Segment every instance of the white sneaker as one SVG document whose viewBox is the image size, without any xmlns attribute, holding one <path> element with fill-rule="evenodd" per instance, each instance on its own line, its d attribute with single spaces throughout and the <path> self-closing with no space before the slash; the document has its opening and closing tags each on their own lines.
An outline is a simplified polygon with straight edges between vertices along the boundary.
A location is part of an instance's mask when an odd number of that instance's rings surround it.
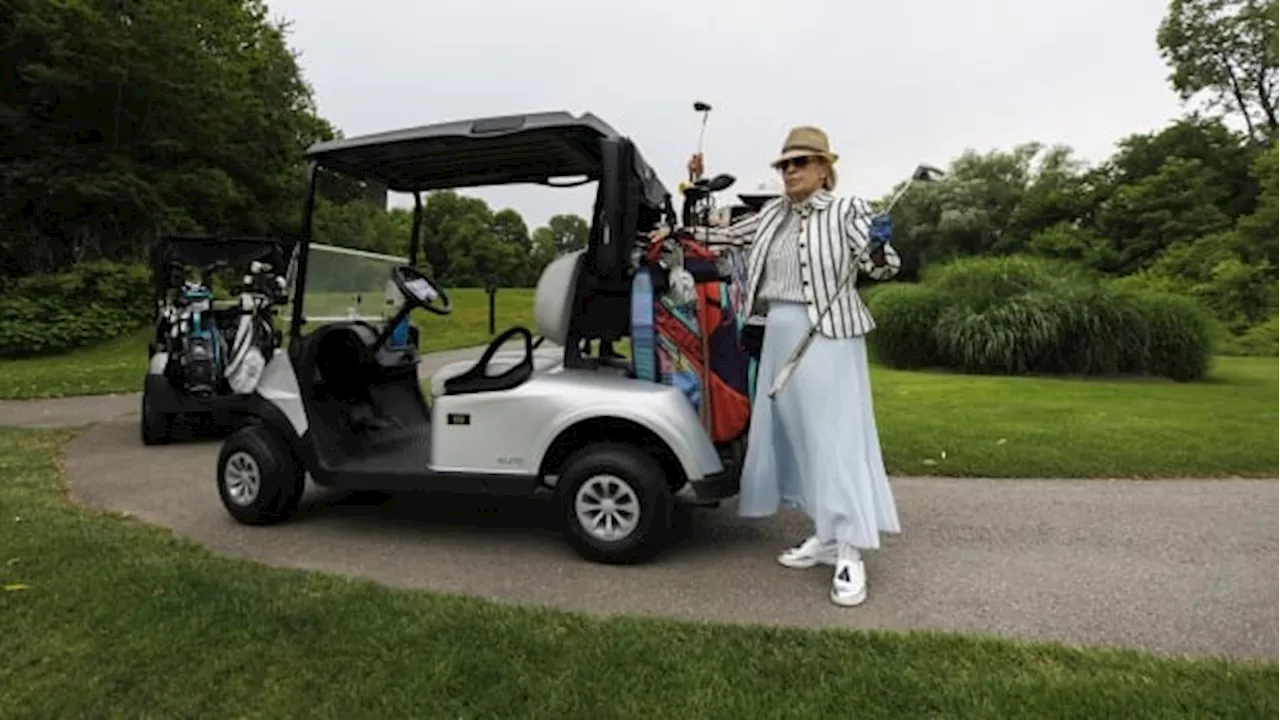
<svg viewBox="0 0 1280 720">
<path fill-rule="evenodd" d="M 867 598 L 867 588 L 865 566 L 857 548 L 850 546 L 841 546 L 837 555 L 830 596 L 833 603 L 847 607 L 861 605 Z"/>
<path fill-rule="evenodd" d="M 800 544 L 783 552 L 777 559 L 780 564 L 788 568 L 801 569 L 811 568 L 819 564 L 835 565 L 837 555 L 837 547 L 835 541 L 825 544 L 820 542 L 816 536 L 811 536 Z"/>
</svg>

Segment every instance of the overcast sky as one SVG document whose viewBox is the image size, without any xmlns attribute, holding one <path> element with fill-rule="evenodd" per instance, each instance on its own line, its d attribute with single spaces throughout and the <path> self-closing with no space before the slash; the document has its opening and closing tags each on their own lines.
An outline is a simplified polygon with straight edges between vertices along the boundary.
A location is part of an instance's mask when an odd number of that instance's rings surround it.
<svg viewBox="0 0 1280 720">
<path fill-rule="evenodd" d="M 691 106 L 696 99 L 713 104 L 705 138 L 709 172 L 733 172 L 744 189 L 774 177 L 767 166 L 791 125 L 814 124 L 826 129 L 840 158 L 840 192 L 879 198 L 921 161 L 943 166 L 966 149 L 1007 149 L 1025 140 L 1069 144 L 1090 162 L 1104 159 L 1123 135 L 1157 129 L 1182 111 L 1154 42 L 1168 0 L 884 0 L 880 2 L 825 0 L 657 0 L 622 2 L 573 0 L 267 0 L 273 16 L 292 22 L 290 41 L 316 94 L 320 112 L 348 136 L 457 119 L 545 110 L 592 111 L 633 139 L 667 184 L 674 188 L 697 141 L 699 118 Z M 496 207 L 515 207 L 534 228 L 556 212 L 589 213 L 592 191 L 531 186 L 473 191 Z"/>
</svg>

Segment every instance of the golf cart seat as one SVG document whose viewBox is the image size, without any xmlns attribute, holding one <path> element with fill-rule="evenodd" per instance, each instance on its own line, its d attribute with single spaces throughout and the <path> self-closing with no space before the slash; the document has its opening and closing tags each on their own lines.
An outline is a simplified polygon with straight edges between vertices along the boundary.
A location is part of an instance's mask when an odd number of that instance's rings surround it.
<svg viewBox="0 0 1280 720">
<path fill-rule="evenodd" d="M 536 287 L 533 312 L 536 328 L 543 339 L 557 345 L 548 349 L 534 348 L 532 334 L 523 326 L 513 327 L 495 338 L 478 361 L 459 361 L 443 366 L 431 377 L 431 392 L 434 397 L 511 389 L 520 385 L 534 375 L 560 367 L 564 360 L 564 346 L 569 334 L 572 304 L 581 263 L 582 250 L 563 255 L 551 262 L 544 270 Z M 523 337 L 525 348 L 519 351 L 498 352 L 499 348 L 517 336 Z"/>
</svg>

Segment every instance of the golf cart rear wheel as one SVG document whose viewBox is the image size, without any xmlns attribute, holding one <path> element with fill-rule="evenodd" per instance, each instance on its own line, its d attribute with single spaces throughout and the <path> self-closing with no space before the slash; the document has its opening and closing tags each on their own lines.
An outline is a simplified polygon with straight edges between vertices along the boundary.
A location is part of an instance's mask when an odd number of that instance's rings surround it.
<svg viewBox="0 0 1280 720">
<path fill-rule="evenodd" d="M 226 510 L 238 522 L 248 525 L 264 525 L 277 523 L 286 519 L 297 509 L 305 488 L 305 475 L 288 448 L 266 429 L 258 425 L 251 425 L 235 432 L 225 441 L 219 456 L 217 468 L 217 480 L 219 496 Z"/>
<path fill-rule="evenodd" d="M 602 444 L 579 451 L 566 462 L 557 482 L 566 540 L 584 558 L 596 562 L 612 564 L 632 564 L 644 562 L 655 556 L 668 541 L 672 525 L 673 499 L 670 487 L 660 467 L 641 450 L 623 444 Z"/>
<path fill-rule="evenodd" d="M 165 444 L 171 441 L 173 432 L 172 425 L 172 417 L 156 408 L 148 395 L 144 392 L 140 414 L 140 433 L 143 444 L 149 446 Z"/>
</svg>

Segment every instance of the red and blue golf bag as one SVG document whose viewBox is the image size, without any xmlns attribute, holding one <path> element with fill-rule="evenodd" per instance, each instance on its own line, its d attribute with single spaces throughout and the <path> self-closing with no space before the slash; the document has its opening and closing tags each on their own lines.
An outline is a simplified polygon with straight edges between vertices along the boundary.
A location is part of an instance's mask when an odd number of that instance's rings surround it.
<svg viewBox="0 0 1280 720">
<path fill-rule="evenodd" d="M 730 254 L 718 259 L 708 248 L 680 230 L 663 243 L 651 244 L 641 259 L 633 285 L 632 302 L 632 354 L 636 377 L 670 385 L 681 390 L 693 405 L 713 442 L 723 444 L 745 436 L 750 421 L 753 371 L 753 361 L 741 345 L 743 287 L 744 263 Z"/>
</svg>

